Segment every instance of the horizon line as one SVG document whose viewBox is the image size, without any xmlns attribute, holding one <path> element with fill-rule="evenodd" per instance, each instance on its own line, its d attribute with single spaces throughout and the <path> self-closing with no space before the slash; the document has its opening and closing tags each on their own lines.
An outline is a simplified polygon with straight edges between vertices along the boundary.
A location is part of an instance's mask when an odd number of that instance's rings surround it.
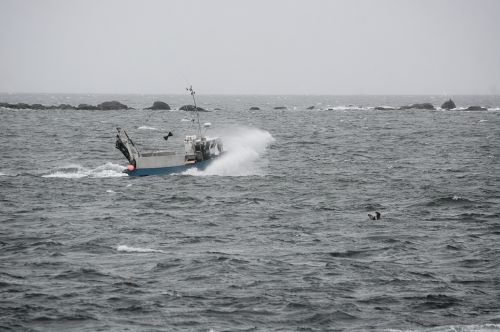
<svg viewBox="0 0 500 332">
<path fill-rule="evenodd" d="M 448 93 L 444 94 L 428 93 L 395 93 L 391 94 L 369 93 L 341 93 L 333 94 L 317 93 L 310 94 L 306 93 L 302 94 L 288 93 L 197 93 L 197 95 L 212 96 L 437 96 L 441 97 L 458 96 L 500 96 L 500 93 L 462 93 L 456 94 Z M 24 95 L 28 94 L 49 95 L 123 95 L 146 96 L 162 95 L 181 96 L 188 95 L 181 93 L 170 93 L 166 92 L 158 93 L 143 93 L 135 92 L 131 93 L 121 92 L 10 92 L 0 91 L 1 95 Z"/>
</svg>

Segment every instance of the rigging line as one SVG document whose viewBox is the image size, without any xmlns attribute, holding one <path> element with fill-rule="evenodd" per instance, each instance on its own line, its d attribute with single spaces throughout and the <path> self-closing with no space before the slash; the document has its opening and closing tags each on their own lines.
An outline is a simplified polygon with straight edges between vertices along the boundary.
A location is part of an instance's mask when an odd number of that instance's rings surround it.
<svg viewBox="0 0 500 332">
<path fill-rule="evenodd" d="M 190 113 L 191 121 L 190 120 L 191 125 L 189 129 L 192 130 L 194 128 L 194 124 L 196 120 L 194 115 L 193 112 L 187 112 Z M 186 77 L 187 84 L 185 85 L 189 87 L 185 89 L 192 95 L 193 99 L 194 100 L 194 95 L 193 94 L 192 92 L 195 92 L 192 89 L 192 84 L 189 83 L 189 80 L 188 82 Z M 195 106 L 196 108 L 196 102 L 194 101 Z"/>
<path fill-rule="evenodd" d="M 196 114 L 197 118 L 198 126 L 198 133 L 201 140 L 202 138 L 201 131 L 201 127 L 199 118 L 199 114 L 198 109 L 195 98 L 195 92 L 190 84 L 189 88 L 186 88 L 190 93 L 192 97 L 194 105 L 194 110 Z"/>
</svg>

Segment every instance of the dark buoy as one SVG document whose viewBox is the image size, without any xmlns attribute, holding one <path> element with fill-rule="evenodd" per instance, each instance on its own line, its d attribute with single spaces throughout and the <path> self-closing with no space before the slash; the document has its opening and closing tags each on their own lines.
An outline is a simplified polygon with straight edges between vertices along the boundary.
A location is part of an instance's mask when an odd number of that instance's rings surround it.
<svg viewBox="0 0 500 332">
<path fill-rule="evenodd" d="M 166 140 L 167 141 L 169 137 L 173 136 L 173 134 L 174 133 L 170 132 L 165 136 L 163 137 L 165 141 Z"/>
<path fill-rule="evenodd" d="M 369 219 L 372 220 L 380 220 L 381 216 L 381 213 L 377 211 L 376 210 L 375 215 L 369 214 L 368 215 Z"/>
</svg>

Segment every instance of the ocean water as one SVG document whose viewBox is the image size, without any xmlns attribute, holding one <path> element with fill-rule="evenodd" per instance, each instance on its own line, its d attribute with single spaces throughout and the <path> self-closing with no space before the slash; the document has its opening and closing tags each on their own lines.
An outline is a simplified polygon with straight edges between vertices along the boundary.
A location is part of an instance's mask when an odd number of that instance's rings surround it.
<svg viewBox="0 0 500 332">
<path fill-rule="evenodd" d="M 213 123 L 207 134 L 222 136 L 227 154 L 202 172 L 194 170 L 176 175 L 130 178 L 121 173 L 127 161 L 114 146 L 116 127 L 124 127 L 140 147 L 179 146 L 185 134 L 192 130 L 192 114 L 180 111 L 142 111 L 155 100 L 163 100 L 175 108 L 189 102 L 189 96 L 23 95 L 0 95 L 0 101 L 57 104 L 96 103 L 116 99 L 137 109 L 124 111 L 44 111 L 0 109 L 0 321 L 0 331 L 465 331 L 500 331 L 500 96 L 453 96 L 460 109 L 453 111 L 436 110 L 376 111 L 372 107 L 382 105 L 397 106 L 418 102 L 431 102 L 438 106 L 448 98 L 436 96 L 199 96 L 198 103 L 212 112 L 201 114 L 202 122 Z M 470 105 L 487 106 L 489 111 L 473 112 L 460 110 Z M 382 212 L 381 220 L 369 220 L 367 213 Z M 166 144 L 161 137 L 170 130 L 175 134 Z M 261 107 L 259 111 L 248 111 L 249 106 Z M 273 110 L 274 106 L 286 106 L 287 110 Z"/>
</svg>

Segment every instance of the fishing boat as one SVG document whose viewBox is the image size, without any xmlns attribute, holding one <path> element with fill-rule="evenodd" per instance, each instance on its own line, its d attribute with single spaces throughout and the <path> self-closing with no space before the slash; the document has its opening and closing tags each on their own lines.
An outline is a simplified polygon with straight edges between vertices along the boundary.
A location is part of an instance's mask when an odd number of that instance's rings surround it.
<svg viewBox="0 0 500 332">
<path fill-rule="evenodd" d="M 145 150 L 141 151 L 134 143 L 125 130 L 121 128 L 117 128 L 116 144 L 115 147 L 122 152 L 129 163 L 127 167 L 123 172 L 131 176 L 165 175 L 175 173 L 179 173 L 191 168 L 204 169 L 214 160 L 223 154 L 223 145 L 221 139 L 217 137 L 208 137 L 202 133 L 198 109 L 195 98 L 195 91 L 191 87 L 187 88 L 193 98 L 195 114 L 197 118 L 198 130 L 197 135 L 186 135 L 184 141 L 184 152 L 182 153 L 163 149 Z M 169 137 L 173 136 L 172 131 L 163 137 L 166 142 Z M 210 122 L 203 125 L 207 130 L 210 126 Z"/>
</svg>

